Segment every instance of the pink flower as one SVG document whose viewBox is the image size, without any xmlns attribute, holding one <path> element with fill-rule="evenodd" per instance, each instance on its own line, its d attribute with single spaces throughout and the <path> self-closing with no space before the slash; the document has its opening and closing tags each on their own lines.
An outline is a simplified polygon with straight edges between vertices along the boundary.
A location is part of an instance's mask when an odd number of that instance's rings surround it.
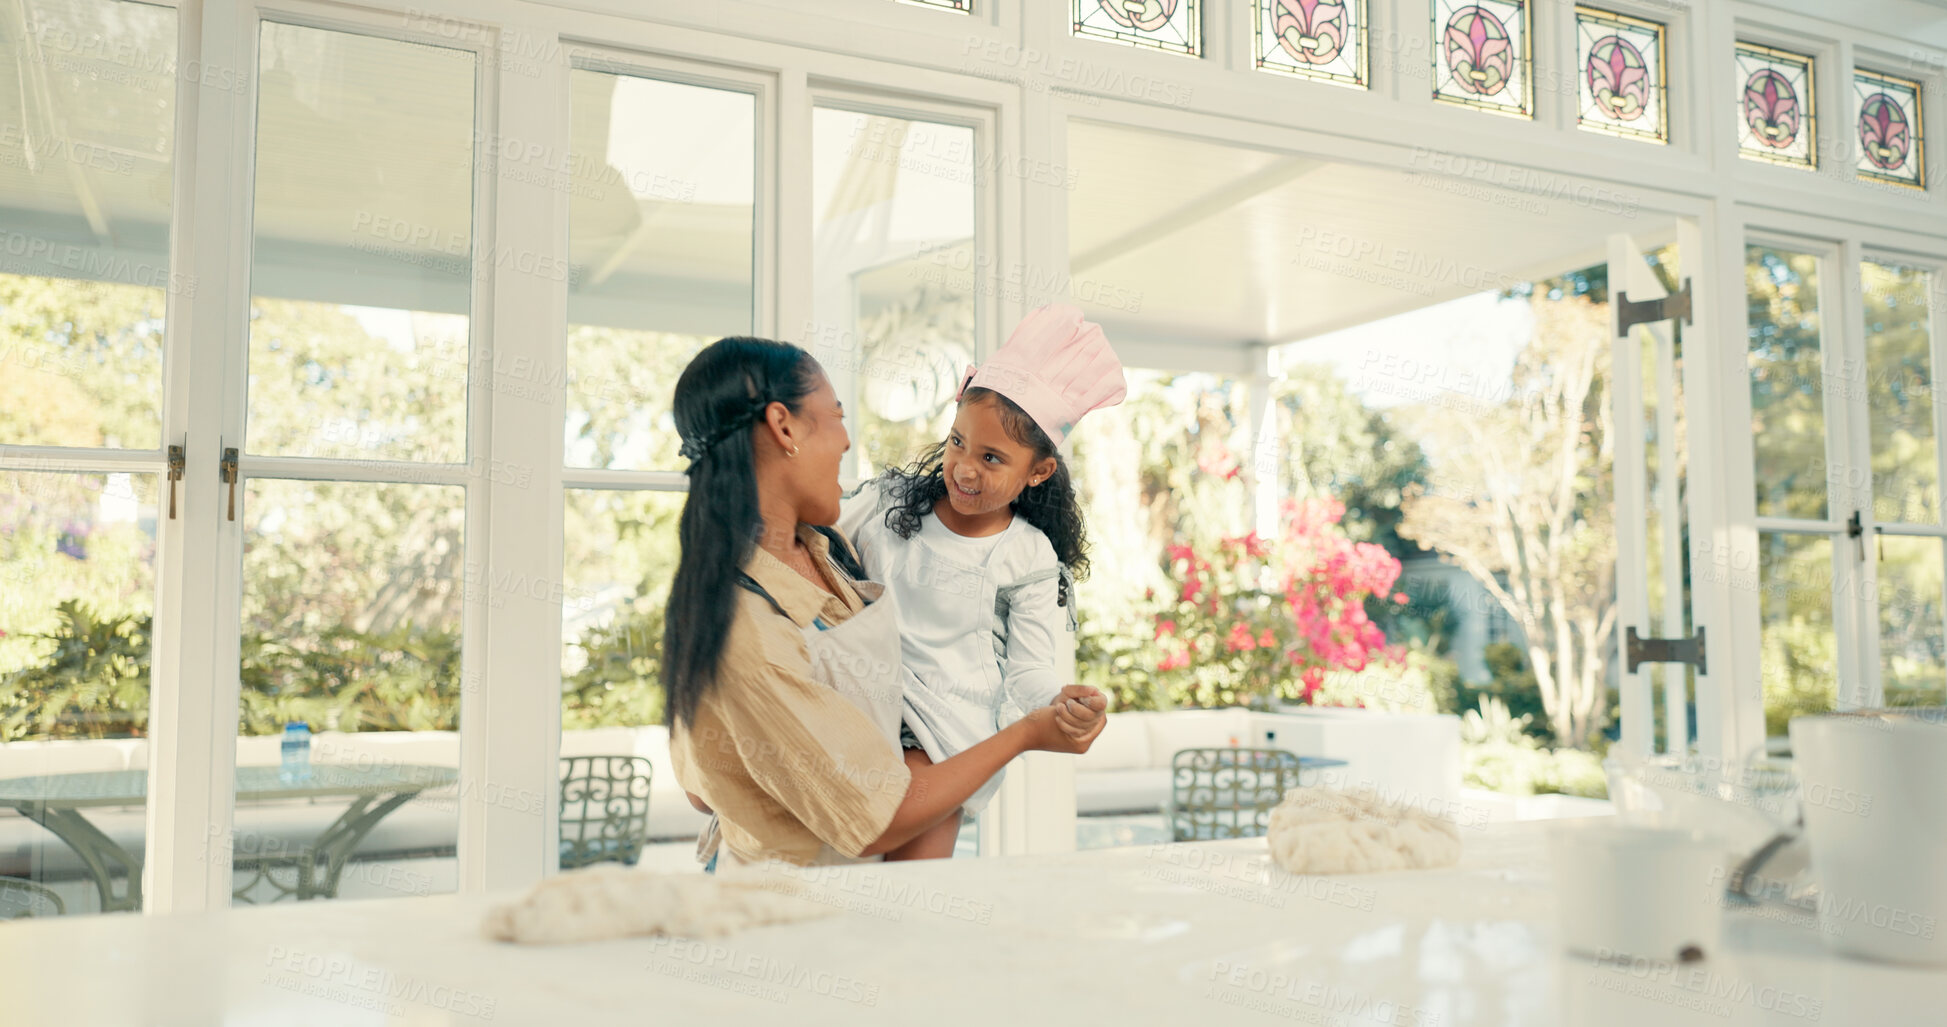
<svg viewBox="0 0 1947 1027">
<path fill-rule="evenodd" d="M 1259 648 L 1271 648 L 1276 644 L 1272 629 L 1266 628 L 1261 633 L 1257 640 Z"/>
<path fill-rule="evenodd" d="M 1226 647 L 1231 651 L 1248 651 L 1257 648 L 1257 643 L 1247 626 L 1241 623 L 1232 624 L 1230 632 L 1226 639 Z"/>
<path fill-rule="evenodd" d="M 1180 652 L 1165 655 L 1157 664 L 1157 670 L 1166 672 L 1180 669 L 1188 666 L 1189 660 L 1187 652 Z"/>
<path fill-rule="evenodd" d="M 1202 591 L 1203 587 L 1201 580 L 1193 576 L 1185 583 L 1179 599 L 1184 602 L 1195 603 Z"/>
<path fill-rule="evenodd" d="M 1173 635 L 1177 629 L 1177 623 L 1173 620 L 1165 619 L 1158 622 L 1155 633 L 1155 639 L 1159 640 L 1165 637 Z"/>
<path fill-rule="evenodd" d="M 1392 598 L 1395 603 L 1403 606 L 1409 602 L 1409 597 L 1404 593 L 1395 593 Z"/>
</svg>

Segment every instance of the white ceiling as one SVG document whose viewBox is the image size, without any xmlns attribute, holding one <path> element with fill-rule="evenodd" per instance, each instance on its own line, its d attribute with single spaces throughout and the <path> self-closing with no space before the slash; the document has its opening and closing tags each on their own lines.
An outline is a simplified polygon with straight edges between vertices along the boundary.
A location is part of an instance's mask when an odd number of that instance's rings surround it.
<svg viewBox="0 0 1947 1027">
<path fill-rule="evenodd" d="M 1611 232 L 1631 232 L 1642 242 L 1665 232 L 1668 222 L 1643 211 L 1623 216 L 1622 204 L 1529 196 L 1477 181 L 1305 158 L 1126 128 L 1077 123 L 1068 132 L 1077 187 L 1069 195 L 1072 288 L 1091 317 L 1132 340 L 1220 343 L 1289 341 L 1601 261 Z"/>
</svg>

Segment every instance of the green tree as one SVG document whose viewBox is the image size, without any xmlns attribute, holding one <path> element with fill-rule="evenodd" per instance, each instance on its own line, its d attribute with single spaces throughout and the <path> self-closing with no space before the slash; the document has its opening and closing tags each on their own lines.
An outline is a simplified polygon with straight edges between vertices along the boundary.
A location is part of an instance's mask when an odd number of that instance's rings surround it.
<svg viewBox="0 0 1947 1027">
<path fill-rule="evenodd" d="M 1610 345 L 1606 305 L 1546 287 L 1529 298 L 1535 313 L 1534 336 L 1516 361 L 1507 398 L 1425 407 L 1417 435 L 1446 442 L 1433 456 L 1434 475 L 1429 487 L 1410 488 L 1399 533 L 1432 549 L 1469 572 L 1524 631 L 1530 663 L 1555 736 L 1568 744 L 1586 745 L 1608 721 L 1606 663 L 1615 625 L 1612 436 L 1606 386 Z"/>
</svg>

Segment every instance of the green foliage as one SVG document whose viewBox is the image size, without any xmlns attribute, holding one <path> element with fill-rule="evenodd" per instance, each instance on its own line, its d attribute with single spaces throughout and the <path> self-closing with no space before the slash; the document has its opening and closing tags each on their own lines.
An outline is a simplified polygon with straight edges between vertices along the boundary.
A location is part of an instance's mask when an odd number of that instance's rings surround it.
<svg viewBox="0 0 1947 1027">
<path fill-rule="evenodd" d="M 33 737 L 107 738 L 138 736 L 146 732 L 148 709 L 148 675 L 150 659 L 150 620 L 147 616 L 101 617 L 77 600 L 66 600 L 57 605 L 58 628 L 26 636 L 41 650 L 41 662 L 0 678 L 0 742 Z"/>
<path fill-rule="evenodd" d="M 659 603 L 629 606 L 609 624 L 585 630 L 571 645 L 584 657 L 581 668 L 563 677 L 563 729 L 570 730 L 610 726 L 662 723 L 664 713 L 664 696 L 660 681 L 660 648 L 664 629 L 663 606 Z"/>
<path fill-rule="evenodd" d="M 305 722 L 318 731 L 457 730 L 461 687 L 459 635 L 437 629 L 419 629 L 407 624 L 372 633 L 331 625 L 301 646 L 282 636 L 247 633 L 242 640 L 241 694 L 243 734 L 271 734 L 290 722 Z"/>
<path fill-rule="evenodd" d="M 289 722 L 303 722 L 320 731 L 457 730 L 462 687 L 460 640 L 454 633 L 403 625 L 373 634 L 335 626 L 304 647 L 278 636 L 250 632 L 241 639 L 241 734 L 276 734 Z M 42 651 L 39 663 L 0 679 L 0 742 L 30 739 L 139 737 L 147 734 L 151 620 L 146 616 L 100 616 L 76 601 L 61 603 L 59 629 L 30 637 Z M 584 667 L 564 678 L 563 719 L 565 729 L 661 723 L 663 709 L 658 656 L 663 627 L 660 604 L 634 608 L 608 625 L 588 630 L 575 644 L 585 658 Z"/>
<path fill-rule="evenodd" d="M 1460 709 L 1470 709 L 1490 700 L 1502 705 L 1523 723 L 1526 732 L 1542 744 L 1554 744 L 1556 740 L 1542 701 L 1537 680 L 1522 648 L 1512 643 L 1502 642 L 1487 645 L 1482 654 L 1490 674 L 1489 683 L 1480 686 L 1460 685 L 1456 692 Z"/>
<path fill-rule="evenodd" d="M 1467 711 L 1462 718 L 1463 781 L 1469 786 L 1512 795 L 1560 793 L 1596 798 L 1607 798 L 1607 784 L 1598 753 L 1573 748 L 1545 749 L 1530 732 L 1533 716 L 1512 714 L 1505 702 L 1493 696 L 1482 696 L 1477 709 Z"/>
</svg>

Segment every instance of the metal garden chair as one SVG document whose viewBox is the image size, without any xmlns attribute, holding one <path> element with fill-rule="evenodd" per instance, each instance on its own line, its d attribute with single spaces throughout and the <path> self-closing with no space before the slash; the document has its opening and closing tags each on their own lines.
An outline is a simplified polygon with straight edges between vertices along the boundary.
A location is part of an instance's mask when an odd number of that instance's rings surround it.
<svg viewBox="0 0 1947 1027">
<path fill-rule="evenodd" d="M 653 767 L 648 759 L 637 756 L 579 756 L 562 758 L 559 868 L 566 870 L 606 861 L 635 865 L 647 840 L 650 784 Z"/>
<path fill-rule="evenodd" d="M 1286 750 L 1230 747 L 1182 749 L 1172 759 L 1172 787 L 1168 816 L 1174 841 L 1257 837 L 1266 834 L 1270 811 L 1281 801 L 1286 791 L 1299 784 L 1300 758 Z"/>
</svg>

